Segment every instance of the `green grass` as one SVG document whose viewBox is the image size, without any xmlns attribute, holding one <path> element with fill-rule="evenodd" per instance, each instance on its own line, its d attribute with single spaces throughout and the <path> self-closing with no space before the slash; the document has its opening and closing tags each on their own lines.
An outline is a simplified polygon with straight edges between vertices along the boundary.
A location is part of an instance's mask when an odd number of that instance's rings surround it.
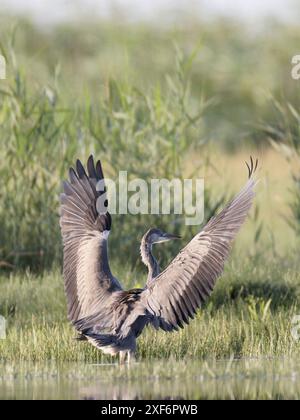
<svg viewBox="0 0 300 420">
<path fill-rule="evenodd" d="M 71 103 L 59 89 L 40 86 L 31 87 L 26 71 L 15 63 L 10 69 L 9 76 L 0 90 L 0 118 L 2 147 L 0 153 L 0 201 L 0 223 L 2 230 L 0 241 L 0 265 L 16 269 L 29 266 L 37 270 L 51 267 L 61 262 L 61 241 L 58 218 L 59 200 L 62 180 L 66 179 L 69 167 L 79 158 L 85 163 L 91 153 L 102 160 L 106 178 L 118 180 L 119 171 L 128 171 L 128 179 L 141 178 L 148 182 L 152 179 L 161 178 L 171 179 L 195 176 L 200 169 L 210 165 L 204 146 L 202 115 L 207 104 L 203 98 L 193 102 L 191 91 L 190 76 L 193 54 L 174 53 L 174 72 L 167 77 L 170 87 L 167 95 L 159 84 L 148 93 L 131 84 L 112 79 L 108 81 L 105 95 L 100 93 L 95 100 L 88 93 L 84 98 L 84 102 Z M 143 215 L 126 216 L 126 224 L 123 215 L 118 215 L 114 218 L 115 232 L 123 231 L 122 253 L 119 252 L 119 237 L 112 235 L 112 254 L 136 264 L 139 253 L 135 244 L 143 233 L 142 229 L 152 223 L 166 229 L 172 223 L 172 231 L 191 232 L 190 228 L 183 225 L 181 216 Z M 212 202 L 210 191 L 207 187 L 205 193 L 206 216 L 213 212 L 222 199 Z M 200 157 L 195 167 L 187 168 L 186 163 L 191 154 Z M 9 49 L 8 59 L 14 63 L 14 49 Z"/>
<path fill-rule="evenodd" d="M 168 359 L 172 357 L 178 359 L 195 359 L 241 357 L 282 356 L 292 356 L 300 354 L 300 344 L 293 340 L 291 333 L 291 319 L 299 312 L 300 275 L 294 265 L 289 268 L 283 267 L 282 262 L 269 261 L 265 266 L 246 259 L 246 263 L 242 264 L 229 263 L 223 278 L 219 282 L 212 297 L 190 325 L 179 332 L 170 334 L 154 331 L 151 327 L 147 329 L 138 341 L 139 360 Z M 65 303 L 62 278 L 58 270 L 43 275 L 19 274 L 0 278 L 0 311 L 8 320 L 8 330 L 7 339 L 0 342 L 0 360 L 8 362 L 19 361 L 73 361 L 98 362 L 111 360 L 88 344 L 75 341 L 75 332 L 66 320 Z M 128 268 L 114 270 L 128 288 L 137 284 L 132 278 L 138 278 L 141 285 L 144 274 L 136 272 L 132 274 Z"/>
</svg>

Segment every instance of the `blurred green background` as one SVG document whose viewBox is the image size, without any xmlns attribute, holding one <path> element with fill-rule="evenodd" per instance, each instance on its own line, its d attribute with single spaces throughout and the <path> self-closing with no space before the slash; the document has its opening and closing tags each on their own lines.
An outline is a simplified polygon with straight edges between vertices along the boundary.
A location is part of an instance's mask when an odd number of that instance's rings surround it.
<svg viewBox="0 0 300 420">
<path fill-rule="evenodd" d="M 86 13 L 73 20 L 47 24 L 8 12 L 0 16 L 0 48 L 7 61 L 7 79 L 0 82 L 0 130 L 1 134 L 0 165 L 0 265 L 5 272 L 26 267 L 41 270 L 60 263 L 62 254 L 58 218 L 58 197 L 68 168 L 78 158 L 84 160 L 92 153 L 102 160 L 106 175 L 113 178 L 121 170 L 128 170 L 131 177 L 139 176 L 145 179 L 204 176 L 206 184 L 206 220 L 240 188 L 246 177 L 244 161 L 251 154 L 259 157 L 261 165 L 259 194 L 251 219 L 240 238 L 237 252 L 266 253 L 290 255 L 297 243 L 300 208 L 299 180 L 297 176 L 299 133 L 299 82 L 291 78 L 291 58 L 299 52 L 300 30 L 296 21 L 276 18 L 252 19 L 250 23 L 231 15 L 210 17 L 194 12 L 191 1 L 184 13 L 169 15 L 165 14 L 153 19 L 130 19 L 131 12 L 117 9 L 106 18 Z M 150 226 L 157 226 L 183 235 L 185 241 L 200 228 L 184 226 L 182 217 L 168 216 L 128 216 L 115 216 L 110 252 L 119 261 L 129 261 L 132 266 L 139 265 L 139 239 Z M 169 258 L 178 248 L 168 248 L 159 250 L 161 258 Z"/>
</svg>

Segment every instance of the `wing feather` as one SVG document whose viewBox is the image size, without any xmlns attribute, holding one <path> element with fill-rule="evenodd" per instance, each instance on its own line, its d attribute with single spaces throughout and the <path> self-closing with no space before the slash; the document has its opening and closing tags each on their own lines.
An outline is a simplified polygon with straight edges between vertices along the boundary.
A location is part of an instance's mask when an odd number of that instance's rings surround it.
<svg viewBox="0 0 300 420">
<path fill-rule="evenodd" d="M 253 173 L 257 167 L 251 158 L 250 167 L 250 178 L 240 192 L 220 213 L 209 221 L 202 231 L 197 234 L 164 271 L 149 283 L 143 293 L 142 298 L 146 308 L 152 316 L 152 321 L 154 325 L 159 327 L 166 331 L 171 331 L 183 326 L 183 323 L 188 323 L 190 318 L 193 318 L 197 310 L 201 305 L 211 295 L 217 279 L 221 274 L 230 251 L 232 242 L 244 222 L 251 207 L 255 193 L 254 189 L 256 182 L 253 178 Z"/>
<path fill-rule="evenodd" d="M 61 208 L 60 223 L 64 249 L 64 277 L 68 308 L 68 318 L 74 325 L 79 320 L 97 313 L 99 318 L 102 314 L 108 325 L 110 317 L 106 314 L 111 310 L 114 292 L 122 290 L 120 283 L 112 274 L 109 266 L 107 244 L 107 235 L 102 233 L 111 229 L 111 217 L 109 213 L 103 214 L 98 214 L 96 206 L 97 198 L 105 192 L 97 192 L 96 187 L 98 181 L 103 180 L 103 173 L 100 161 L 95 165 L 92 155 L 87 162 L 87 174 L 81 162 L 77 159 L 76 166 L 76 172 L 72 167 L 69 171 L 69 182 L 65 181 L 63 185 L 64 192 L 61 196 Z"/>
</svg>

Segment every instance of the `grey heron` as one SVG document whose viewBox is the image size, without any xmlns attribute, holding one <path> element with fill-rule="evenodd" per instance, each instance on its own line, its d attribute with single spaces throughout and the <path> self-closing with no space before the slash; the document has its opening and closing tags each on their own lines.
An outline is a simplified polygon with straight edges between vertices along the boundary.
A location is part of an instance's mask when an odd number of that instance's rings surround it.
<svg viewBox="0 0 300 420">
<path fill-rule="evenodd" d="M 148 230 L 141 241 L 141 258 L 148 268 L 148 276 L 145 288 L 124 291 L 119 281 L 111 272 L 108 255 L 108 238 L 112 222 L 111 216 L 107 211 L 99 214 L 96 204 L 97 200 L 105 191 L 99 192 L 95 185 L 104 178 L 100 160 L 95 164 L 91 155 L 87 162 L 87 172 L 78 159 L 75 168 L 69 169 L 69 181 L 64 182 L 64 191 L 61 195 L 61 210 L 60 223 L 63 242 L 64 261 L 63 270 L 68 311 L 68 318 L 78 332 L 79 336 L 107 354 L 120 355 L 120 363 L 135 356 L 136 341 L 146 325 L 150 324 L 156 328 L 169 332 L 183 328 L 195 315 L 198 308 L 211 295 L 217 279 L 221 274 L 230 251 L 232 242 L 246 218 L 252 204 L 255 193 L 254 189 L 256 182 L 254 176 L 257 166 L 252 157 L 248 166 L 249 180 L 233 200 L 218 214 L 210 219 L 203 229 L 184 247 L 167 267 L 161 272 L 151 249 L 155 243 L 163 242 L 179 238 L 155 228 Z"/>
</svg>

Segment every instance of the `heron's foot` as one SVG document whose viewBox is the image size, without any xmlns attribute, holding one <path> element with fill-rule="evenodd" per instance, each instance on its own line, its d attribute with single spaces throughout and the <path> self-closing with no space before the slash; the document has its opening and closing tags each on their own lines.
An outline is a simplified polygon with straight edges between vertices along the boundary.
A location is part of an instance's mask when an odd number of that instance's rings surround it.
<svg viewBox="0 0 300 420">
<path fill-rule="evenodd" d="M 135 351 L 130 350 L 128 351 L 120 351 L 119 354 L 119 359 L 120 365 L 124 365 L 126 361 L 126 356 L 127 358 L 127 364 L 133 363 L 136 362 L 136 358 Z"/>
<path fill-rule="evenodd" d="M 124 365 L 126 360 L 127 351 L 120 351 L 119 354 L 119 361 L 120 365 Z"/>
</svg>

